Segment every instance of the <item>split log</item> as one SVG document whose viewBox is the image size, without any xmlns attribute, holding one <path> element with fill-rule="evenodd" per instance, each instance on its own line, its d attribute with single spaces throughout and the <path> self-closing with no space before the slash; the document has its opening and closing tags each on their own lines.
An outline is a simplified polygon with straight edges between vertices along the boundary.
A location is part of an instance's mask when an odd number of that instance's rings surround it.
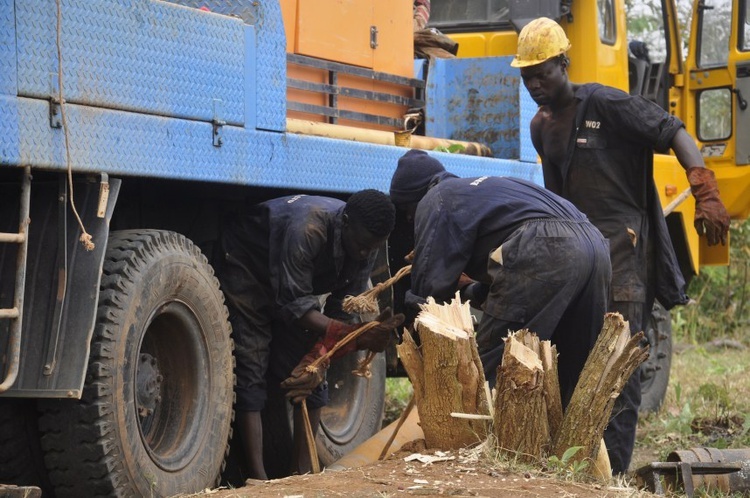
<svg viewBox="0 0 750 498">
<path fill-rule="evenodd" d="M 559 381 L 557 355 L 557 351 L 556 346 L 552 345 L 550 341 L 542 341 L 540 347 L 540 351 L 539 355 L 544 369 L 544 393 L 547 409 L 548 422 L 551 439 L 554 440 L 557 436 L 563 420 L 563 412 Z"/>
<path fill-rule="evenodd" d="M 502 362 L 497 371 L 497 375 L 493 431 L 500 451 L 512 455 L 522 461 L 533 463 L 539 462 L 547 452 L 551 440 L 544 386 L 544 367 L 538 353 L 540 345 L 537 337 L 525 330 L 508 335 L 506 339 Z"/>
<path fill-rule="evenodd" d="M 397 348 L 402 362 L 414 388 L 414 396 L 427 448 L 458 449 L 483 441 L 488 434 L 488 421 L 482 420 L 452 417 L 453 412 L 484 415 L 489 415 L 489 404 L 484 387 L 485 379 L 478 353 L 468 303 L 461 304 L 458 294 L 450 304 L 439 305 L 429 298 L 415 321 L 416 332 L 419 337 L 419 348 L 409 332 L 405 331 L 403 341 Z"/>
<path fill-rule="evenodd" d="M 615 400 L 636 368 L 648 358 L 648 347 L 639 347 L 643 337 L 642 331 L 631 337 L 629 325 L 619 313 L 606 313 L 602 330 L 586 362 L 567 409 L 559 432 L 552 445 L 552 453 L 560 458 L 568 448 L 579 446 L 583 447 L 575 455 L 574 460 L 591 460 L 596 461 L 604 431 L 611 415 Z"/>
<path fill-rule="evenodd" d="M 550 436 L 553 440 L 557 435 L 558 431 L 562 423 L 563 416 L 563 412 L 559 381 L 557 355 L 557 348 L 548 341 L 540 341 L 537 335 L 527 329 L 523 329 L 514 334 L 514 338 L 520 341 L 537 355 L 542 363 L 544 373 L 543 384 L 544 396 L 547 409 L 547 413 Z"/>
</svg>

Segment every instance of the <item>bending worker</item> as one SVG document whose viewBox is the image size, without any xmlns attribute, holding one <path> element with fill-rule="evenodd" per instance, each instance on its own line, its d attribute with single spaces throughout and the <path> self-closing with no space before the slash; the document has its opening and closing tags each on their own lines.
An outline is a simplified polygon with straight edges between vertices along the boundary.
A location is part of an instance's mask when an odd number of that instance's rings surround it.
<svg viewBox="0 0 750 498">
<path fill-rule="evenodd" d="M 355 318 L 343 313 L 341 305 L 345 295 L 358 295 L 366 289 L 378 249 L 383 246 L 394 225 L 395 209 L 387 195 L 375 190 L 363 190 L 352 195 L 347 202 L 331 198 L 302 195 L 268 200 L 230 219 L 222 235 L 223 260 L 220 264 L 219 277 L 230 313 L 236 357 L 236 406 L 237 426 L 246 462 L 246 478 L 267 479 L 264 465 L 261 414 L 267 398 L 267 382 L 288 389 L 288 396 L 294 404 L 294 452 L 291 472 L 305 473 L 311 468 L 300 404 L 306 398 L 313 432 L 318 428 L 320 409 L 328 400 L 323 368 L 314 373 L 306 372 L 305 367 L 326 353 L 338 342 L 361 325 L 345 323 Z M 385 349 L 393 330 L 404 318 L 400 315 L 383 321 L 340 350 L 340 355 L 358 348 L 378 352 Z M 321 311 L 320 296 L 331 292 L 325 303 L 325 316 Z"/>
<path fill-rule="evenodd" d="M 568 78 L 569 59 L 566 54 L 570 44 L 561 26 L 548 18 L 539 18 L 526 25 L 519 34 L 517 55 L 510 65 L 520 68 L 523 83 L 539 107 L 530 125 L 532 141 L 541 158 L 545 184 L 548 189 L 570 201 L 585 214 L 609 241 L 613 274 L 608 310 L 620 312 L 629 322 L 632 334 L 644 330 L 655 298 L 667 309 L 686 302 L 685 285 L 667 229 L 653 178 L 653 151 L 667 152 L 671 148 L 685 171 L 695 200 L 695 227 L 701 236 L 705 234 L 710 245 L 725 244 L 729 225 L 729 216 L 720 198 L 714 174 L 705 167 L 702 156 L 681 121 L 655 104 L 639 96 L 632 96 L 618 89 L 598 84 L 574 84 Z M 604 436 L 614 474 L 627 472 L 631 459 L 641 395 L 639 373 L 635 372 L 615 404 L 612 418 Z"/>
<path fill-rule="evenodd" d="M 464 297 L 472 300 L 472 305 L 484 311 L 477 329 L 477 343 L 487 381 L 494 385 L 508 332 L 528 328 L 543 340 L 551 340 L 557 347 L 559 355 L 558 369 L 563 406 L 567 406 L 583 366 L 603 324 L 611 272 L 606 242 L 596 228 L 570 203 L 539 186 L 519 179 L 500 177 L 460 178 L 446 171 L 438 160 L 419 150 L 411 150 L 400 158 L 391 181 L 390 196 L 397 208 L 413 221 L 415 242 L 411 281 L 411 290 L 407 292 L 407 302 L 416 303 L 431 296 L 439 302 L 449 300 L 466 281 L 462 273 L 476 281 L 463 288 Z"/>
</svg>

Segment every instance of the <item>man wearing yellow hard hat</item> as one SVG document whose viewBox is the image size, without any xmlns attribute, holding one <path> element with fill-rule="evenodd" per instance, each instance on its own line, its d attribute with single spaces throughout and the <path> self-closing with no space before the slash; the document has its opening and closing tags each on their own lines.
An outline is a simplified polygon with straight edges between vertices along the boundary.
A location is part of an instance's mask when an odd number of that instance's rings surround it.
<svg viewBox="0 0 750 498">
<path fill-rule="evenodd" d="M 609 241 L 613 274 L 608 309 L 622 314 L 630 322 L 631 334 L 644 330 L 655 298 L 667 308 L 686 303 L 685 285 L 665 223 L 653 178 L 653 151 L 666 152 L 671 148 L 686 171 L 696 203 L 695 225 L 699 234 L 707 236 L 709 244 L 725 243 L 729 224 L 729 216 L 720 198 L 713 172 L 705 168 L 702 156 L 680 120 L 646 99 L 598 83 L 574 84 L 568 78 L 569 59 L 566 54 L 571 46 L 563 29 L 556 21 L 540 17 L 527 24 L 519 33 L 517 53 L 511 65 L 520 69 L 524 85 L 539 108 L 530 125 L 532 141 L 541 159 L 546 188 L 569 200 L 585 214 Z M 626 473 L 630 464 L 641 397 L 639 373 L 634 373 L 616 403 L 604 437 L 614 473 Z"/>
</svg>

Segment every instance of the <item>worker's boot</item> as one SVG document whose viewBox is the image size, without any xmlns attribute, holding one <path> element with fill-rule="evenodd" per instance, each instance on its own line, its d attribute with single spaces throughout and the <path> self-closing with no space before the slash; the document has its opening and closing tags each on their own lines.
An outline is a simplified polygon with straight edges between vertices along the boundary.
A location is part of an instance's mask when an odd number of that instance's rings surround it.
<svg viewBox="0 0 750 498">
<path fill-rule="evenodd" d="M 237 425 L 242 446 L 245 456 L 245 470 L 247 478 L 263 480 L 268 480 L 263 462 L 263 435 L 261 415 L 261 411 L 236 411 Z"/>
<path fill-rule="evenodd" d="M 312 462 L 310 458 L 310 453 L 307 442 L 306 429 L 301 404 L 294 404 L 293 418 L 294 420 L 294 442 L 292 467 L 291 474 L 304 474 L 312 472 Z M 308 409 L 308 411 L 313 438 L 313 445 L 320 421 L 320 408 Z"/>
</svg>

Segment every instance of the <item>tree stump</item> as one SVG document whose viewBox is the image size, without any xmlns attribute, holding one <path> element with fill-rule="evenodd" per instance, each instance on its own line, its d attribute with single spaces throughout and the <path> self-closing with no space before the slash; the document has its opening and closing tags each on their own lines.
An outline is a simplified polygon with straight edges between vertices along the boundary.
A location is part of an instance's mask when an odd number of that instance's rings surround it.
<svg viewBox="0 0 750 498">
<path fill-rule="evenodd" d="M 606 313 L 602 330 L 586 362 L 566 411 L 562 424 L 552 446 L 552 454 L 561 457 L 567 449 L 576 446 L 582 447 L 573 458 L 578 461 L 589 459 L 596 461 L 604 431 L 610 417 L 615 401 L 629 378 L 640 364 L 648 358 L 648 347 L 639 347 L 643 337 L 642 331 L 631 337 L 629 325 L 619 313 Z"/>
<path fill-rule="evenodd" d="M 450 304 L 439 305 L 429 298 L 414 323 L 420 344 L 419 348 L 409 332 L 405 331 L 403 341 L 397 348 L 403 365 L 413 385 L 415 400 L 427 448 L 458 449 L 483 441 L 488 434 L 488 421 L 453 417 L 451 413 L 489 415 L 489 404 L 484 387 L 485 379 L 478 353 L 468 303 L 462 304 L 458 295 Z"/>
<path fill-rule="evenodd" d="M 493 430 L 499 450 L 526 462 L 537 463 L 546 454 L 551 441 L 547 403 L 545 393 L 545 368 L 539 357 L 539 338 L 525 330 L 510 334 L 506 339 L 502 362 L 497 371 L 497 376 Z"/>
</svg>

